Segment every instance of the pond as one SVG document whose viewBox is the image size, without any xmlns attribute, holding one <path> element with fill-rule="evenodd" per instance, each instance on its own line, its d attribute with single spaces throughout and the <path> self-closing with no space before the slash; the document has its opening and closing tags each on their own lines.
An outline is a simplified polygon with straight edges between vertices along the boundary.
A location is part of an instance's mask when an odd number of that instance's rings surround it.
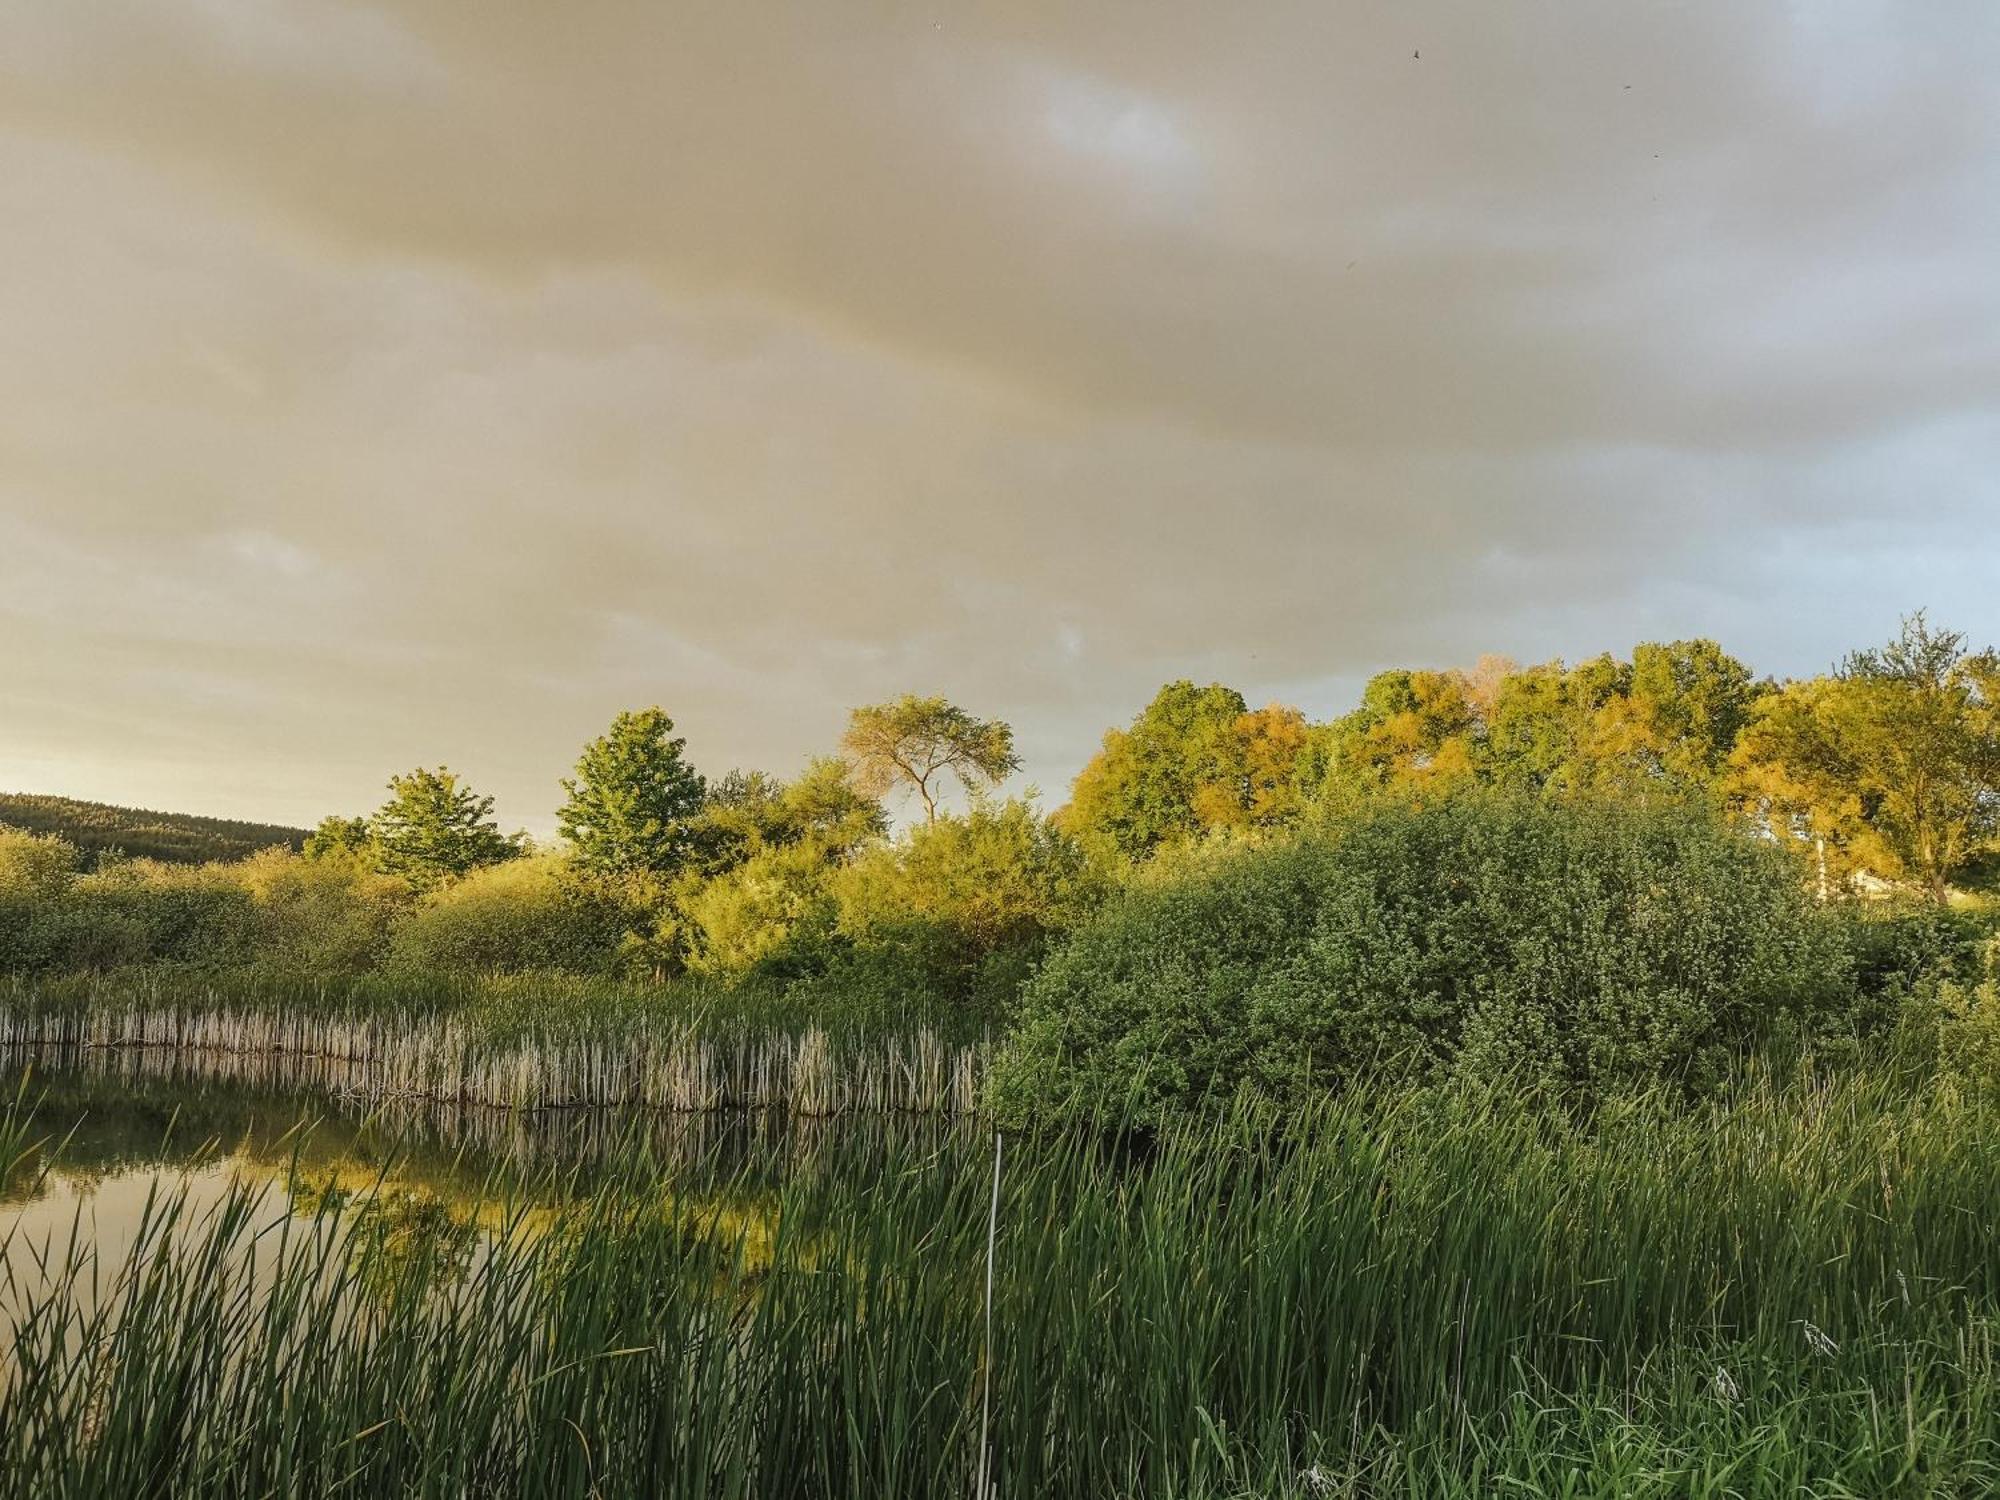
<svg viewBox="0 0 2000 1500">
<path fill-rule="evenodd" d="M 499 1236 L 543 1234 L 572 1205 L 625 1201 L 667 1208 L 752 1245 L 769 1236 L 758 1221 L 793 1174 L 814 1171 L 834 1146 L 849 1165 L 868 1142 L 903 1151 L 963 1130 L 938 1120 L 875 1117 L 793 1118 L 778 1112 L 670 1112 L 592 1109 L 521 1111 L 466 1106 L 374 1105 L 199 1077 L 141 1077 L 109 1069 L 14 1066 L 0 1067 L 0 1092 L 25 1130 L 17 1160 L 0 1163 L 0 1334 L 16 1329 L 25 1310 L 59 1299 L 81 1327 L 152 1251 L 172 1238 L 198 1241 L 225 1215 L 254 1221 L 236 1239 L 253 1249 L 288 1226 L 333 1223 L 374 1245 L 374 1276 L 475 1270 Z M 266 1289 L 253 1267 L 248 1284 Z"/>
</svg>

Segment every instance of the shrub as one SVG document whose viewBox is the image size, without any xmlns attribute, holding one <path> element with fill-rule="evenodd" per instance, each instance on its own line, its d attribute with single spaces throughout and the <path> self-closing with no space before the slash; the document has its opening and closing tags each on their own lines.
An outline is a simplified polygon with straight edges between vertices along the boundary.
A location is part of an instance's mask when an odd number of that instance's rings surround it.
<svg viewBox="0 0 2000 1500">
<path fill-rule="evenodd" d="M 256 936 L 256 915 L 250 894 L 231 865 L 190 866 L 140 859 L 100 862 L 97 870 L 76 880 L 70 889 L 65 920 L 77 937 L 65 967 L 101 968 L 146 961 L 217 966 L 241 962 L 253 954 Z"/>
<path fill-rule="evenodd" d="M 387 950 L 394 921 L 412 905 L 412 890 L 404 879 L 379 873 L 365 852 L 327 850 L 306 858 L 283 849 L 270 849 L 250 857 L 235 869 L 255 905 L 257 954 L 260 961 L 279 969 L 319 975 L 357 973 L 381 959 Z"/>
<path fill-rule="evenodd" d="M 824 851 L 811 842 L 761 850 L 733 869 L 684 891 L 679 902 L 688 946 L 687 966 L 692 972 L 711 977 L 739 977 L 756 971 L 777 974 L 812 964 L 804 960 L 804 950 L 822 946 L 833 925 L 834 904 L 827 890 L 828 867 Z"/>
<path fill-rule="evenodd" d="M 393 969 L 419 973 L 492 973 L 552 969 L 592 972 L 611 967 L 623 932 L 622 911 L 590 882 L 580 879 L 559 854 L 537 854 L 482 868 L 439 886 L 394 926 L 387 960 Z"/>
<path fill-rule="evenodd" d="M 80 856 L 76 847 L 61 837 L 34 833 L 0 825 L 0 901 L 43 902 L 56 900 L 67 892 L 77 875 Z"/>
<path fill-rule="evenodd" d="M 1886 902 L 1852 901 L 1844 909 L 1849 918 L 1848 936 L 1861 997 L 1860 1020 L 1865 1031 L 1900 1024 L 1901 1011 L 1920 992 L 1943 983 L 1976 983 L 1983 976 L 1992 929 L 1991 919 L 1972 912 L 1949 909 L 1928 901 Z"/>
<path fill-rule="evenodd" d="M 76 848 L 61 838 L 0 826 L 0 971 L 36 972 L 59 965 L 75 938 L 63 920 L 62 902 L 75 878 L 79 857 Z"/>
<path fill-rule="evenodd" d="M 874 847 L 831 879 L 839 935 L 864 954 L 882 953 L 900 956 L 902 970 L 933 990 L 964 997 L 986 980 L 1017 984 L 1047 935 L 1070 927 L 1101 900 L 1109 881 L 1074 839 L 1050 826 L 1027 802 L 1014 800 L 999 804 L 978 803 L 964 816 L 947 816 L 912 830 L 905 842 Z"/>
<path fill-rule="evenodd" d="M 1377 1071 L 1506 1080 L 1585 1091 L 1662 1078 L 1705 1082 L 1727 1053 L 1786 1023 L 1818 1026 L 1845 1018 L 1853 998 L 1848 953 L 1837 923 L 1812 903 L 1788 857 L 1698 809 L 1468 796 L 1421 808 L 1379 805 L 1336 831 L 1219 860 L 1180 882 L 1135 887 L 1048 959 L 1024 993 L 1021 1024 L 995 1067 L 995 1104 L 1008 1116 L 1102 1108 L 1153 1120 L 1177 1108 L 1213 1106 L 1243 1092 L 1287 1102 Z"/>
</svg>

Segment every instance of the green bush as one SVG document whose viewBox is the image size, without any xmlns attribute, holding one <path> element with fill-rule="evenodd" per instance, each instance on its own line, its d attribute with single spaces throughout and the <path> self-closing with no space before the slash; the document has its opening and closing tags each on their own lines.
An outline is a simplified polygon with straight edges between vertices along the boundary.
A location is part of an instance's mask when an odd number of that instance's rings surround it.
<svg viewBox="0 0 2000 1500">
<path fill-rule="evenodd" d="M 389 944 L 388 965 L 399 972 L 426 974 L 519 972 L 545 969 L 591 972 L 607 970 L 614 963 L 624 931 L 624 912 L 593 883 L 579 877 L 559 855 L 542 854 L 484 867 L 439 886 L 395 925 Z"/>
<path fill-rule="evenodd" d="M 755 973 L 779 977 L 818 966 L 811 953 L 823 945 L 833 925 L 835 908 L 826 888 L 829 871 L 825 852 L 812 842 L 762 849 L 734 868 L 709 880 L 693 882 L 680 896 L 680 914 L 686 937 L 688 970 L 703 977 L 731 979 Z"/>
<path fill-rule="evenodd" d="M 854 950 L 846 965 L 883 974 L 888 981 L 982 1004 L 1009 999 L 1052 934 L 1068 929 L 1102 901 L 1110 880 L 1076 840 L 1054 828 L 1023 800 L 977 803 L 963 816 L 948 815 L 913 829 L 905 842 L 874 847 L 831 877 L 839 937 Z"/>
<path fill-rule="evenodd" d="M 257 920 L 252 897 L 231 865 L 188 866 L 142 859 L 126 861 L 100 861 L 97 870 L 76 880 L 68 892 L 66 920 L 76 930 L 78 943 L 66 967 L 101 968 L 146 961 L 219 967 L 248 960 L 255 951 Z"/>
<path fill-rule="evenodd" d="M 387 950 L 394 921 L 412 905 L 412 888 L 403 878 L 379 873 L 364 853 L 334 851 L 307 858 L 282 848 L 257 853 L 234 868 L 255 904 L 257 953 L 260 963 L 279 969 L 322 976 L 358 973 L 381 959 Z"/>
<path fill-rule="evenodd" d="M 1927 901 L 1873 903 L 1858 900 L 1843 908 L 1849 919 L 1847 930 L 1860 994 L 1859 1020 L 1864 1031 L 1877 1031 L 1900 1024 L 1903 1010 L 1921 992 L 1944 983 L 1975 984 L 1986 974 L 1994 920 L 1977 912 L 1949 909 Z"/>
<path fill-rule="evenodd" d="M 1454 1075 L 1587 1092 L 1666 1078 L 1697 1086 L 1714 1078 L 1727 1055 L 1779 1027 L 1814 1029 L 1847 1020 L 1854 999 L 1850 956 L 1838 921 L 1812 903 L 1788 857 L 1698 809 L 1470 796 L 1423 808 L 1379 805 L 1336 831 L 1220 860 L 1180 882 L 1135 887 L 1048 959 L 1024 993 L 1020 1026 L 995 1067 L 994 1101 L 1005 1116 L 1101 1109 L 1152 1120 L 1183 1107 L 1213 1107 L 1242 1092 L 1286 1102 L 1384 1071 L 1421 1079 Z"/>
<path fill-rule="evenodd" d="M 75 847 L 63 839 L 0 826 L 0 970 L 33 973 L 54 967 L 62 962 L 75 938 L 63 921 L 63 902 L 77 875 L 79 856 Z"/>
</svg>

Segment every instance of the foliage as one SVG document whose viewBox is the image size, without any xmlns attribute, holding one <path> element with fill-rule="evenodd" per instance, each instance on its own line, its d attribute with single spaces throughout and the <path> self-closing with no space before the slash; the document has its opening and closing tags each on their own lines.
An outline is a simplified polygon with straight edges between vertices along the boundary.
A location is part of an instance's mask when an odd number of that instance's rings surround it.
<svg viewBox="0 0 2000 1500">
<path fill-rule="evenodd" d="M 515 842 L 502 835 L 492 817 L 493 798 L 477 794 L 446 767 L 431 770 L 422 768 L 389 779 L 390 798 L 370 820 L 370 831 L 385 873 L 401 875 L 422 887 L 512 858 L 519 852 Z"/>
<path fill-rule="evenodd" d="M 1106 839 L 1129 859 L 1144 859 L 1164 847 L 1216 831 L 1282 826 L 1296 819 L 1303 803 L 1298 771 L 1310 737 L 1302 714 L 1277 704 L 1250 713 L 1240 693 L 1216 683 L 1201 689 L 1185 679 L 1165 685 L 1127 730 L 1109 730 L 1098 755 L 1080 772 L 1060 821 L 1078 837 Z"/>
<path fill-rule="evenodd" d="M 306 836 L 305 830 L 285 826 L 137 809 L 47 795 L 0 792 L 0 825 L 61 837 L 77 848 L 85 865 L 93 865 L 101 854 L 111 853 L 175 863 L 199 863 L 240 859 L 262 848 L 276 846 L 300 847 Z"/>
<path fill-rule="evenodd" d="M 1744 796 L 1776 834 L 1834 847 L 1841 868 L 1858 867 L 1912 882 L 1940 904 L 1948 898 L 1951 879 L 1987 850 L 2000 827 L 2000 656 L 1991 650 L 1970 654 L 1960 634 L 1933 630 L 1920 612 L 1904 621 L 1899 637 L 1881 649 L 1853 653 L 1837 676 L 1792 685 L 1764 703 L 1736 752 Z"/>
<path fill-rule="evenodd" d="M 1456 672 L 1398 670 L 1379 674 L 1367 683 L 1360 706 L 1330 726 L 1327 761 L 1318 790 L 1320 797 L 1346 807 L 1359 797 L 1391 789 L 1408 794 L 1453 789 L 1468 784 L 1475 774 L 1475 731 L 1480 727 L 1466 675 Z"/>
<path fill-rule="evenodd" d="M 281 850 L 266 851 L 243 862 L 235 871 L 255 905 L 255 958 L 258 963 L 305 974 L 332 976 L 361 972 L 385 958 L 393 925 L 412 904 L 413 892 L 408 880 L 379 872 L 366 849 L 341 855 L 323 847 L 304 858 Z"/>
<path fill-rule="evenodd" d="M 687 931 L 689 970 L 710 977 L 750 974 L 757 971 L 780 972 L 795 966 L 800 954 L 831 931 L 836 908 L 828 887 L 829 866 L 825 850 L 812 840 L 763 848 L 730 870 L 682 893 L 678 906 Z"/>
<path fill-rule="evenodd" d="M 431 891 L 394 929 L 388 955 L 390 969 L 419 974 L 478 973 L 543 970 L 591 971 L 610 967 L 626 916 L 602 885 L 577 879 L 562 855 L 543 853 L 481 868 Z"/>
<path fill-rule="evenodd" d="M 187 964 L 222 965 L 247 961 L 254 953 L 258 923 L 250 894 L 228 865 L 185 866 L 147 860 L 100 863 L 96 871 L 78 878 L 69 893 L 66 913 L 79 937 L 79 950 L 70 961 L 75 967 L 100 968 L 150 960 Z"/>
<path fill-rule="evenodd" d="M 925 809 L 926 821 L 935 821 L 943 774 L 949 772 L 969 792 L 997 785 L 1020 768 L 1011 730 L 1005 723 L 978 719 L 943 698 L 905 695 L 891 702 L 854 709 L 841 743 L 850 764 L 853 783 L 868 798 L 879 799 L 901 785 L 916 792 Z"/>
<path fill-rule="evenodd" d="M 1098 1109 L 1156 1119 L 1179 1107 L 1212 1108 L 1243 1091 L 1279 1100 L 1302 1100 L 1384 1069 L 1409 1077 L 1452 1075 L 1549 1085 L 1579 1096 L 1659 1078 L 1712 1083 L 1729 1055 L 1783 1026 L 1810 1029 L 1844 1020 L 1853 1005 L 1846 946 L 1836 923 L 1808 898 L 1789 859 L 1697 808 L 1493 796 L 1464 796 L 1421 807 L 1378 802 L 1334 834 L 1239 854 L 1184 882 L 1135 887 L 1050 957 L 1023 994 L 1021 1022 L 996 1069 L 995 1101 L 1006 1115 Z"/>
<path fill-rule="evenodd" d="M 68 964 L 77 951 L 81 937 L 66 900 L 77 878 L 79 857 L 76 847 L 63 838 L 0 827 L 0 970 L 33 973 Z"/>
<path fill-rule="evenodd" d="M 560 833 L 575 848 L 579 862 L 587 869 L 614 874 L 645 872 L 667 875 L 678 869 L 691 851 L 689 820 L 703 807 L 706 789 L 703 780 L 684 759 L 685 739 L 673 736 L 674 723 L 664 710 L 656 707 L 618 714 L 607 733 L 587 745 L 577 765 L 575 779 L 561 782 L 567 799 L 557 813 Z"/>
<path fill-rule="evenodd" d="M 710 877 L 730 871 L 761 851 L 809 843 L 828 861 L 842 861 L 886 832 L 887 820 L 879 802 L 854 788 L 847 764 L 835 756 L 815 759 L 799 778 L 787 784 L 763 773 L 734 771 L 710 788 L 703 809 L 688 825 L 694 870 Z"/>
<path fill-rule="evenodd" d="M 1395 670 L 1371 678 L 1356 710 L 1329 725 L 1309 773 L 1316 801 L 1337 812 L 1380 793 L 1418 800 L 1481 785 L 1560 796 L 1589 793 L 1644 800 L 1712 793 L 1724 778 L 1730 753 L 1762 690 L 1745 666 L 1709 640 L 1638 644 L 1629 663 L 1605 654 L 1570 667 L 1559 661 L 1522 669 L 1501 658 L 1487 658 L 1475 672 Z"/>
<path fill-rule="evenodd" d="M 307 859 L 363 857 L 372 863 L 379 862 L 381 855 L 375 843 L 370 821 L 366 818 L 329 815 L 320 822 L 304 841 L 302 852 Z"/>
<path fill-rule="evenodd" d="M 1071 926 L 1100 901 L 1109 881 L 1075 840 L 1048 823 L 1028 801 L 1012 799 L 997 805 L 978 799 L 964 816 L 945 815 L 896 844 L 876 846 L 832 877 L 830 887 L 837 911 L 836 933 L 859 948 L 897 950 L 943 993 L 965 993 L 992 957 L 1006 950 L 1038 952 L 1044 939 Z"/>
<path fill-rule="evenodd" d="M 40 834 L 0 826 L 0 900 L 48 902 L 59 898 L 69 890 L 79 870 L 79 849 L 61 836 Z"/>
</svg>

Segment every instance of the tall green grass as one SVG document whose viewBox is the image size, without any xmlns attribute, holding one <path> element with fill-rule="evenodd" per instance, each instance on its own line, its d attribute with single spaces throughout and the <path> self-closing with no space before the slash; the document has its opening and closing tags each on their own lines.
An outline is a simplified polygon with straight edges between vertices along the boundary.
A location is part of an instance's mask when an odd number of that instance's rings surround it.
<svg viewBox="0 0 2000 1500">
<path fill-rule="evenodd" d="M 2000 1109 L 1989 1094 L 1845 1079 L 1758 1083 L 1696 1111 L 1640 1100 L 1581 1122 L 1491 1099 L 1441 1093 L 1333 1100 L 1280 1123 L 1241 1114 L 1130 1141 L 1068 1133 L 1015 1139 L 1001 1177 L 990 1370 L 997 1493 L 1016 1496 L 1983 1495 L 2000 1486 L 2000 1269 L 1992 1227 L 2000 1202 Z M 130 1258 L 95 1266 L 86 1239 L 51 1243 L 45 1272 L 0 1292 L 13 1320 L 0 1422 L 0 1493 L 39 1496 L 342 1494 L 932 1497 L 970 1494 L 978 1468 L 991 1139 L 971 1130 L 895 1136 L 832 1132 L 775 1176 L 719 1154 L 667 1167 L 635 1136 L 609 1176 L 473 1191 L 452 1210 L 483 1227 L 475 1256 L 421 1255 L 338 1195 L 294 1195 L 303 1213 L 273 1220 L 266 1190 L 246 1180 L 209 1205 L 163 1191 Z"/>
</svg>

